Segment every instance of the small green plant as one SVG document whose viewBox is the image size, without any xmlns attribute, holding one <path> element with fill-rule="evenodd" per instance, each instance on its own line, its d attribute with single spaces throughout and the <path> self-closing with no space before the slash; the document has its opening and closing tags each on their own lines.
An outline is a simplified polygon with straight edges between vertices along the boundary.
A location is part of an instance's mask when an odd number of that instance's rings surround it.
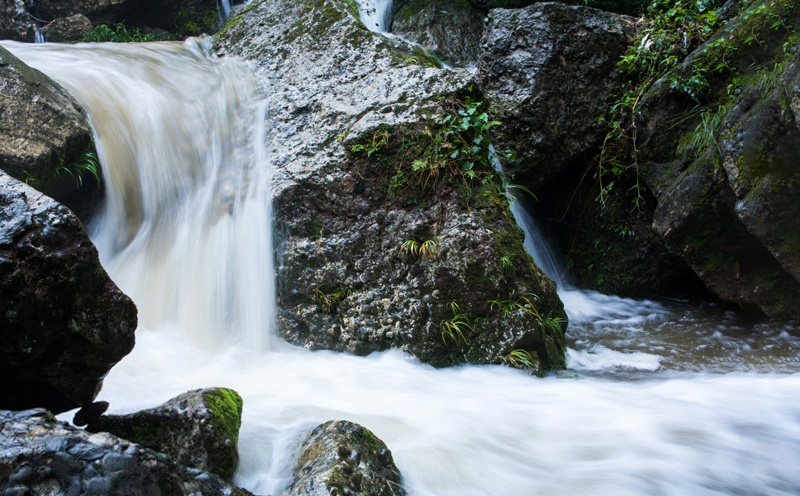
<svg viewBox="0 0 800 496">
<path fill-rule="evenodd" d="M 440 242 L 439 236 L 420 243 L 414 240 L 406 240 L 401 246 L 399 251 L 401 254 L 410 256 L 416 259 L 421 259 L 434 260 L 438 259 L 439 253 L 438 247 Z"/>
<path fill-rule="evenodd" d="M 99 25 L 94 28 L 83 36 L 80 41 L 85 42 L 146 42 L 153 41 L 153 35 L 148 33 L 143 33 L 140 28 L 136 27 L 128 28 L 124 22 L 113 24 L 113 29 L 104 24 Z"/>
<path fill-rule="evenodd" d="M 550 332 L 561 332 L 561 326 L 564 322 L 562 318 L 546 316 L 542 315 L 534 303 L 539 299 L 538 296 L 532 293 L 525 293 L 517 297 L 515 291 L 512 291 L 506 300 L 493 299 L 488 301 L 491 310 L 498 309 L 502 314 L 503 318 L 507 318 L 517 311 L 522 311 L 534 317 L 541 328 Z"/>
<path fill-rule="evenodd" d="M 615 226 L 614 230 L 617 234 L 620 239 L 624 239 L 629 238 L 633 236 L 633 234 L 631 230 L 628 226 L 620 224 L 620 225 Z"/>
<path fill-rule="evenodd" d="M 713 145 L 720 154 L 722 153 L 716 137 L 717 131 L 727 111 L 727 105 L 718 105 L 716 111 L 706 110 L 701 113 L 700 121 L 693 132 L 688 136 L 691 141 L 690 145 L 690 149 L 696 152 L 700 152 L 708 147 Z"/>
<path fill-rule="evenodd" d="M 94 178 L 98 187 L 101 183 L 101 170 L 98 158 L 94 152 L 90 151 L 86 151 L 74 162 L 70 164 L 58 167 L 55 171 L 56 177 L 61 177 L 62 174 L 67 175 L 73 179 L 77 187 L 83 187 L 83 176 L 87 173 Z"/>
<path fill-rule="evenodd" d="M 453 317 L 448 320 L 443 320 L 440 324 L 442 340 L 446 345 L 448 338 L 457 344 L 461 343 L 466 344 L 467 342 L 465 335 L 466 329 L 475 332 L 467 317 L 466 313 L 461 312 L 458 304 L 453 301 L 449 304 Z"/>
<path fill-rule="evenodd" d="M 340 303 L 350 294 L 350 290 L 341 286 L 336 288 L 332 292 L 327 293 L 322 290 L 324 284 L 323 284 L 314 289 L 312 300 L 313 301 L 317 302 L 322 313 L 329 314 L 333 314 Z"/>
<path fill-rule="evenodd" d="M 506 256 L 501 257 L 500 261 L 503 272 L 508 273 L 513 273 L 516 269 L 510 256 L 506 255 Z"/>
<path fill-rule="evenodd" d="M 350 148 L 352 152 L 356 153 L 361 152 L 366 152 L 368 158 L 388 144 L 389 134 L 387 129 L 382 129 L 372 134 L 370 143 L 366 144 L 357 143 L 352 145 Z"/>
<path fill-rule="evenodd" d="M 532 374 L 538 371 L 540 367 L 539 361 L 532 356 L 531 353 L 526 350 L 520 349 L 514 349 L 506 355 L 499 357 L 500 361 L 505 365 L 527 371 Z"/>
<path fill-rule="evenodd" d="M 496 309 L 500 310 L 505 319 L 518 310 L 521 310 L 535 316 L 538 316 L 538 311 L 533 303 L 538 297 L 531 293 L 526 293 L 518 297 L 516 296 L 515 291 L 512 291 L 506 300 L 493 299 L 488 301 L 492 310 Z"/>
</svg>

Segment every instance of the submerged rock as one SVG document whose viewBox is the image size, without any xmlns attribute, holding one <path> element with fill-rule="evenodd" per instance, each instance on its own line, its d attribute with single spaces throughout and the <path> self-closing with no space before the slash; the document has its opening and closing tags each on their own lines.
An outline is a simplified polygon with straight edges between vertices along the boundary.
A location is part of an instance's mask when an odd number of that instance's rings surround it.
<svg viewBox="0 0 800 496">
<path fill-rule="evenodd" d="M 67 201 L 71 193 L 78 188 L 78 177 L 83 178 L 80 183 L 88 187 L 95 181 L 84 168 L 88 153 L 94 153 L 91 133 L 82 110 L 71 96 L 58 84 L 40 72 L 27 66 L 4 48 L 0 46 L 0 108 L 4 109 L 0 115 L 0 169 L 19 180 L 23 181 L 61 202 Z"/>
<path fill-rule="evenodd" d="M 157 407 L 125 415 L 104 415 L 89 422 L 87 429 L 91 432 L 107 432 L 168 455 L 176 462 L 184 466 L 197 468 L 217 475 L 226 480 L 232 480 L 239 459 L 237 446 L 242 409 L 242 399 L 234 390 L 221 388 L 211 388 L 191 391 L 178 396 Z"/>
<path fill-rule="evenodd" d="M 552 282 L 542 274 L 522 248 L 522 233 L 513 222 L 499 178 L 489 178 L 490 165 L 482 164 L 485 182 L 469 180 L 443 165 L 439 181 L 412 170 L 412 157 L 427 160 L 435 153 L 427 133 L 440 133 L 445 115 L 456 115 L 470 99 L 481 100 L 468 71 L 439 69 L 424 54 L 403 42 L 367 31 L 347 2 L 316 0 L 300 4 L 287 0 L 254 2 L 231 18 L 216 40 L 218 52 L 250 58 L 270 81 L 270 156 L 276 175 L 274 182 L 278 246 L 278 329 L 284 339 L 307 348 L 347 351 L 361 355 L 397 347 L 437 367 L 465 363 L 496 363 L 516 348 L 528 351 L 537 372 L 565 366 L 565 314 Z M 427 253 L 405 249 L 415 244 L 427 246 Z"/>
<path fill-rule="evenodd" d="M 17 412 L 0 410 L 0 489 L 6 494 L 30 494 L 135 495 L 247 496 L 251 493 L 228 484 L 213 474 L 180 466 L 165 455 L 106 433 L 92 434 L 58 421 L 47 411 L 39 409 Z"/>
<path fill-rule="evenodd" d="M 284 494 L 288 496 L 330 496 L 347 494 L 354 496 L 402 496 L 407 493 L 402 486 L 402 477 L 394 462 L 390 451 L 385 444 L 366 428 L 348 421 L 329 421 L 315 428 L 303 443 L 290 486 Z"/>
<path fill-rule="evenodd" d="M 416 0 L 403 5 L 393 18 L 392 33 L 401 36 L 420 45 L 446 63 L 463 67 L 474 67 L 478 63 L 481 36 L 484 22 L 484 14 L 473 8 L 471 4 L 465 0 L 446 0 L 442 1 Z"/>
<path fill-rule="evenodd" d="M 100 265 L 97 252 L 76 216 L 65 207 L 26 185 L 0 172 L 0 337 L 0 408 L 15 409 L 43 407 L 60 412 L 91 402 L 95 397 L 108 370 L 133 349 L 137 317 L 134 303 L 119 290 Z"/>
<path fill-rule="evenodd" d="M 495 9 L 490 12 L 482 41 L 482 50 L 478 73 L 481 88 L 503 123 L 500 148 L 515 152 L 517 159 L 510 170 L 517 175 L 515 180 L 533 189 L 537 189 L 553 178 L 575 159 L 599 144 L 605 134 L 606 124 L 599 119 L 604 113 L 608 95 L 617 82 L 615 71 L 617 63 L 628 47 L 633 33 L 633 19 L 594 9 L 557 3 L 539 3 L 519 10 Z"/>
<path fill-rule="evenodd" d="M 35 37 L 34 22 L 26 8 L 23 0 L 0 0 L 0 40 L 11 40 L 29 42 L 33 42 Z"/>
<path fill-rule="evenodd" d="M 77 14 L 69 17 L 61 18 L 56 19 L 43 28 L 43 33 L 47 42 L 58 42 L 60 43 L 80 40 L 86 34 L 92 30 L 92 23 L 84 14 Z"/>
</svg>

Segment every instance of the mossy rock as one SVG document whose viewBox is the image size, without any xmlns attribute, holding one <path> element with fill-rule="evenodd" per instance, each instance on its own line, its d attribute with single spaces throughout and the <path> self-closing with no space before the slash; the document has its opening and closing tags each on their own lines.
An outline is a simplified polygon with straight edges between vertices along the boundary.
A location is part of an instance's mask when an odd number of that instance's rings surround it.
<svg viewBox="0 0 800 496">
<path fill-rule="evenodd" d="M 232 480 L 238 464 L 238 438 L 243 402 L 239 394 L 228 388 L 210 388 L 191 391 L 178 396 L 157 407 L 126 415 L 104 415 L 90 422 L 87 429 L 93 432 L 105 431 L 166 454 L 182 465 L 198 468 L 215 474 L 226 480 Z"/>
<path fill-rule="evenodd" d="M 386 444 L 365 427 L 346 421 L 329 421 L 315 428 L 302 445 L 289 488 L 284 494 L 288 496 L 303 496 L 313 494 L 317 496 L 331 496 L 348 494 L 354 496 L 404 496 L 406 492 L 402 485 L 402 477 Z"/>
</svg>

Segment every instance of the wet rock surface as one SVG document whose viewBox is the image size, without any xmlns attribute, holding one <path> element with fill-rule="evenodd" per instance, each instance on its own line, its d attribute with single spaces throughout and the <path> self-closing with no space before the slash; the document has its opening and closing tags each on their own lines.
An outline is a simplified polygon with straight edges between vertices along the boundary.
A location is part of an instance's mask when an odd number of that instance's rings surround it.
<svg viewBox="0 0 800 496">
<path fill-rule="evenodd" d="M 0 106 L 4 110 L 0 115 L 0 169 L 12 176 L 33 186 L 59 201 L 65 201 L 78 186 L 75 177 L 83 172 L 77 166 L 85 153 L 94 151 L 91 134 L 83 112 L 73 98 L 58 84 L 40 72 L 27 66 L 0 45 Z M 87 186 L 95 180 L 87 178 L 85 182 Z"/>
<path fill-rule="evenodd" d="M 139 0 L 37 0 L 37 10 L 41 19 L 47 23 L 59 18 L 71 17 L 77 14 L 85 15 L 95 24 L 105 24 L 110 25 L 126 19 L 131 12 L 143 2 Z"/>
<path fill-rule="evenodd" d="M 58 421 L 46 410 L 37 409 L 17 412 L 0 410 L 0 488 L 7 494 L 76 494 L 96 496 L 114 495 L 169 495 L 245 496 L 251 493 L 230 485 L 214 475 L 195 469 L 189 469 L 178 465 L 167 456 L 106 433 L 92 434 Z"/>
<path fill-rule="evenodd" d="M 300 448 L 301 452 L 294 470 L 293 479 L 288 489 L 284 494 L 288 496 L 322 496 L 344 494 L 356 496 L 403 496 L 407 494 L 402 485 L 402 477 L 394 462 L 390 451 L 383 442 L 367 429 L 357 424 L 346 421 L 329 421 L 315 428 Z"/>
<path fill-rule="evenodd" d="M 56 19 L 43 28 L 43 33 L 47 42 L 58 42 L 60 43 L 80 40 L 86 34 L 92 30 L 92 24 L 88 17 L 82 14 L 76 14 L 69 17 Z"/>
<path fill-rule="evenodd" d="M 0 407 L 10 409 L 42 407 L 61 412 L 92 401 L 110 368 L 132 350 L 137 322 L 136 308 L 131 300 L 119 290 L 100 265 L 97 252 L 78 219 L 67 208 L 0 171 L 0 337 Z"/>
<path fill-rule="evenodd" d="M 275 203 L 278 243 L 278 332 L 290 342 L 313 349 L 328 349 L 363 354 L 396 347 L 437 366 L 465 363 L 496 363 L 513 349 L 524 349 L 537 359 L 538 371 L 564 367 L 563 320 L 547 330 L 533 314 L 516 307 L 507 317 L 489 302 L 494 299 L 515 299 L 528 293 L 543 317 L 557 319 L 565 317 L 553 285 L 522 250 L 522 237 L 498 193 L 499 182 L 476 187 L 471 196 L 455 182 L 442 181 L 436 194 L 414 194 L 425 189 L 422 178 L 409 183 L 407 195 L 388 196 L 402 136 L 419 136 L 420 128 L 442 116 L 448 104 L 466 98 L 474 82 L 466 70 L 445 70 L 430 66 L 423 54 L 399 40 L 372 33 L 361 24 L 347 4 L 332 0 L 318 0 L 301 4 L 283 0 L 253 3 L 228 20 L 215 45 L 221 54 L 239 55 L 252 60 L 272 84 L 270 96 L 270 155 L 275 171 Z M 436 244 L 437 257 L 407 258 L 400 250 L 405 241 Z M 375 155 L 362 150 L 385 133 L 389 140 Z M 459 333 L 448 333 L 448 324 L 467 320 L 473 325 Z M 504 271 L 502 257 L 508 257 L 520 272 Z"/>
<path fill-rule="evenodd" d="M 33 42 L 35 37 L 34 22 L 26 8 L 23 0 L 0 0 L 0 40 L 11 40 L 29 42 Z"/>
<path fill-rule="evenodd" d="M 636 123 L 642 132 L 639 151 L 644 181 L 659 200 L 651 221 L 670 251 L 685 261 L 713 293 L 723 300 L 735 303 L 746 309 L 756 309 L 770 316 L 800 316 L 800 276 L 796 246 L 800 243 L 797 198 L 800 176 L 800 130 L 798 124 L 800 60 L 795 53 L 788 57 L 782 49 L 787 33 L 762 26 L 758 44 L 743 47 L 728 64 L 741 70 L 737 97 L 724 107 L 715 106 L 718 125 L 707 134 L 696 116 L 675 125 L 675 116 L 681 116 L 692 105 L 687 95 L 671 87 L 669 81 L 691 74 L 714 53 L 706 48 L 715 42 L 714 38 L 691 54 L 684 63 L 660 80 L 643 98 L 641 119 Z M 755 29 L 747 11 L 731 21 L 720 36 L 750 36 Z M 729 80 L 710 78 L 709 94 L 726 94 Z M 796 13 L 784 23 L 796 25 L 798 18 Z"/>
<path fill-rule="evenodd" d="M 107 432 L 168 455 L 176 462 L 187 467 L 194 467 L 214 474 L 226 480 L 232 480 L 239 459 L 237 447 L 239 428 L 241 424 L 242 398 L 234 391 L 222 388 L 208 388 L 184 393 L 154 408 L 124 415 L 104 415 L 89 422 L 87 429 L 91 432 Z"/>
<path fill-rule="evenodd" d="M 598 119 L 604 114 L 607 96 L 616 83 L 615 67 L 620 58 L 628 47 L 633 33 L 633 19 L 595 9 L 553 3 L 538 3 L 522 9 L 495 9 L 490 12 L 482 41 L 482 51 L 477 75 L 482 89 L 503 124 L 499 145 L 501 150 L 514 150 L 517 161 L 507 163 L 517 182 L 536 189 L 552 179 L 575 159 L 599 144 L 605 135 L 606 124 Z"/>
<path fill-rule="evenodd" d="M 391 32 L 419 44 L 447 64 L 463 67 L 476 67 L 480 51 L 480 43 L 485 14 L 477 10 L 465 0 L 451 0 L 439 1 L 417 0 L 406 4 L 394 15 Z"/>
</svg>

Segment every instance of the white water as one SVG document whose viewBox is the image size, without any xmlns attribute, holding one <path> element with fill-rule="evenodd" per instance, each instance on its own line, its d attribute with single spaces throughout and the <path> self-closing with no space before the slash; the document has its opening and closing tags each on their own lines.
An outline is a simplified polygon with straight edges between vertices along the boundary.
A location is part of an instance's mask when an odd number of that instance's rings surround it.
<svg viewBox="0 0 800 496">
<path fill-rule="evenodd" d="M 393 0 L 358 0 L 360 17 L 363 23 L 369 30 L 380 33 L 388 33 L 391 26 Z"/>
<path fill-rule="evenodd" d="M 139 306 L 140 322 L 135 351 L 111 371 L 101 395 L 118 412 L 151 406 L 194 387 L 225 386 L 239 390 L 245 401 L 237 482 L 261 495 L 282 493 L 299 439 L 316 425 L 329 419 L 348 419 L 368 426 L 390 446 L 412 495 L 610 495 L 799 494 L 800 488 L 800 341 L 792 327 L 745 324 L 718 309 L 695 309 L 679 302 L 639 302 L 579 291 L 561 292 L 571 318 L 570 374 L 539 379 L 498 366 L 436 370 L 395 352 L 360 357 L 295 349 L 270 339 L 273 307 L 268 156 L 264 152 L 264 109 L 256 82 L 236 60 L 209 58 L 198 43 L 184 44 L 62 46 L 3 43 L 11 52 L 60 81 L 84 103 L 94 126 L 109 197 L 95 235 L 108 271 Z"/>
</svg>

